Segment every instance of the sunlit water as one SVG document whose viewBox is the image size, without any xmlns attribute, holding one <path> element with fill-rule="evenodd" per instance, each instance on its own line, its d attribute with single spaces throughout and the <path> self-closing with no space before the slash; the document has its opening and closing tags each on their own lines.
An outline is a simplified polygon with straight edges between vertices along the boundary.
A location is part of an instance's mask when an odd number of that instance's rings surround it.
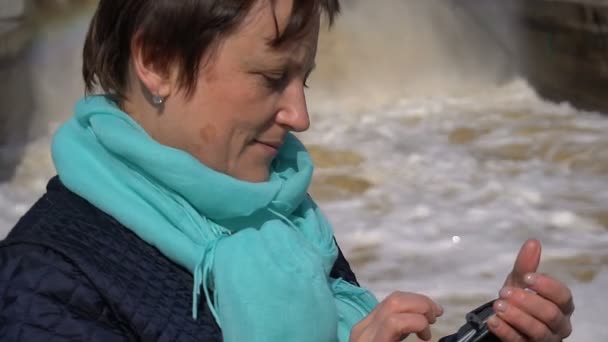
<svg viewBox="0 0 608 342">
<path fill-rule="evenodd" d="M 540 238 L 544 248 L 542 270 L 557 276 L 573 288 L 577 306 L 572 342 L 608 341 L 608 333 L 602 313 L 608 304 L 605 296 L 608 280 L 608 116 L 578 111 L 567 104 L 555 104 L 540 100 L 524 80 L 507 78 L 508 62 L 492 49 L 479 49 L 485 38 L 470 31 L 448 8 L 432 2 L 401 3 L 385 0 L 388 10 L 365 8 L 366 1 L 348 7 L 332 33 L 321 38 L 317 75 L 313 77 L 309 94 L 312 129 L 302 136 L 318 163 L 312 191 L 334 224 L 339 243 L 355 269 L 361 283 L 382 298 L 394 290 L 421 292 L 436 298 L 446 309 L 446 314 L 435 329 L 437 337 L 453 331 L 462 323 L 466 311 L 495 297 L 522 241 L 530 237 Z M 0 185 L 0 233 L 5 234 L 43 191 L 47 180 L 54 172 L 47 148 L 53 129 L 70 114 L 72 104 L 82 93 L 79 77 L 80 49 L 88 17 L 80 16 L 49 26 L 40 37 L 30 58 L 32 74 L 36 76 L 33 97 L 36 102 L 36 133 L 12 181 Z M 385 19 L 379 28 L 373 16 Z"/>
</svg>

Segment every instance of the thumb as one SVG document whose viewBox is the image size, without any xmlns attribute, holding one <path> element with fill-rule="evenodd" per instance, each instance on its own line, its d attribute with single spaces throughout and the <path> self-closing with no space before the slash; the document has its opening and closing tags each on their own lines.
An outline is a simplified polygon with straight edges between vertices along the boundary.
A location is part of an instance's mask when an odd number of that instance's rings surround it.
<svg viewBox="0 0 608 342">
<path fill-rule="evenodd" d="M 539 241 L 534 239 L 530 239 L 523 244 L 517 256 L 513 269 L 505 281 L 505 286 L 524 288 L 528 286 L 527 285 L 524 280 L 525 275 L 529 273 L 535 273 L 537 270 L 540 262 L 541 252 L 541 245 Z"/>
</svg>

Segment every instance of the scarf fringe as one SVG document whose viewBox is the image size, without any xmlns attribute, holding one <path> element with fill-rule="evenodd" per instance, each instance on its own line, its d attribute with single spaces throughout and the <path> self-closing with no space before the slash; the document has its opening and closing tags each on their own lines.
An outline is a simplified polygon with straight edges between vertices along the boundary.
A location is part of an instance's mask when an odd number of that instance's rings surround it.
<svg viewBox="0 0 608 342">
<path fill-rule="evenodd" d="M 378 303 L 377 299 L 368 291 L 364 288 L 358 287 L 340 278 L 334 279 L 331 285 L 332 291 L 336 299 L 352 307 L 360 313 L 362 319 L 367 316 L 367 314 L 373 310 Z"/>
<path fill-rule="evenodd" d="M 229 235 L 225 230 L 218 226 L 219 227 L 215 227 L 221 234 L 217 238 L 209 242 L 202 251 L 200 258 L 193 271 L 193 291 L 192 312 L 192 316 L 195 321 L 198 317 L 198 310 L 201 292 L 200 291 L 201 286 L 203 287 L 203 291 L 207 301 L 208 306 L 216 322 L 220 328 L 222 326 L 218 310 L 216 306 L 218 301 L 217 292 L 214 292 L 213 300 L 208 289 L 213 288 L 212 279 L 213 279 L 212 275 L 213 265 L 215 261 L 215 255 L 218 243 L 224 238 Z M 216 225 L 208 220 L 206 220 L 209 225 Z"/>
</svg>

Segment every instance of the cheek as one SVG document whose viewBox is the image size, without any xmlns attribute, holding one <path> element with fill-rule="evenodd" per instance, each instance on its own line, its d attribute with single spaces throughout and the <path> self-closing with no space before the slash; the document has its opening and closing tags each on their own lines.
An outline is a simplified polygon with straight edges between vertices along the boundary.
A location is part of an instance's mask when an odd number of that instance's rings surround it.
<svg viewBox="0 0 608 342">
<path fill-rule="evenodd" d="M 216 145 L 224 145 L 229 150 L 242 149 L 244 144 L 253 139 L 263 131 L 271 127 L 278 96 L 269 93 L 254 76 L 241 73 L 235 74 L 231 72 L 232 77 L 211 80 L 207 79 L 202 80 L 194 97 L 196 100 L 191 104 L 190 113 L 196 113 L 189 124 L 194 124 L 197 143 L 205 146 Z M 201 107 L 205 110 L 200 112 Z"/>
<path fill-rule="evenodd" d="M 199 135 L 200 139 L 203 144 L 210 144 L 217 140 L 217 128 L 211 123 L 209 123 L 199 129 Z"/>
</svg>

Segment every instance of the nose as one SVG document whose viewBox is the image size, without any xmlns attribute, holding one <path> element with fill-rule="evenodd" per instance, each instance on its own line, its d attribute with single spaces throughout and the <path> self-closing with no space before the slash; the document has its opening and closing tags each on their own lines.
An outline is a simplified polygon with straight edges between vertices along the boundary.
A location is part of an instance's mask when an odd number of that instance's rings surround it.
<svg viewBox="0 0 608 342">
<path fill-rule="evenodd" d="M 290 130 L 296 132 L 304 132 L 310 127 L 310 120 L 305 97 L 304 86 L 298 82 L 292 82 L 284 91 L 279 104 L 279 110 L 276 116 L 276 122 L 281 125 L 286 127 Z"/>
</svg>

